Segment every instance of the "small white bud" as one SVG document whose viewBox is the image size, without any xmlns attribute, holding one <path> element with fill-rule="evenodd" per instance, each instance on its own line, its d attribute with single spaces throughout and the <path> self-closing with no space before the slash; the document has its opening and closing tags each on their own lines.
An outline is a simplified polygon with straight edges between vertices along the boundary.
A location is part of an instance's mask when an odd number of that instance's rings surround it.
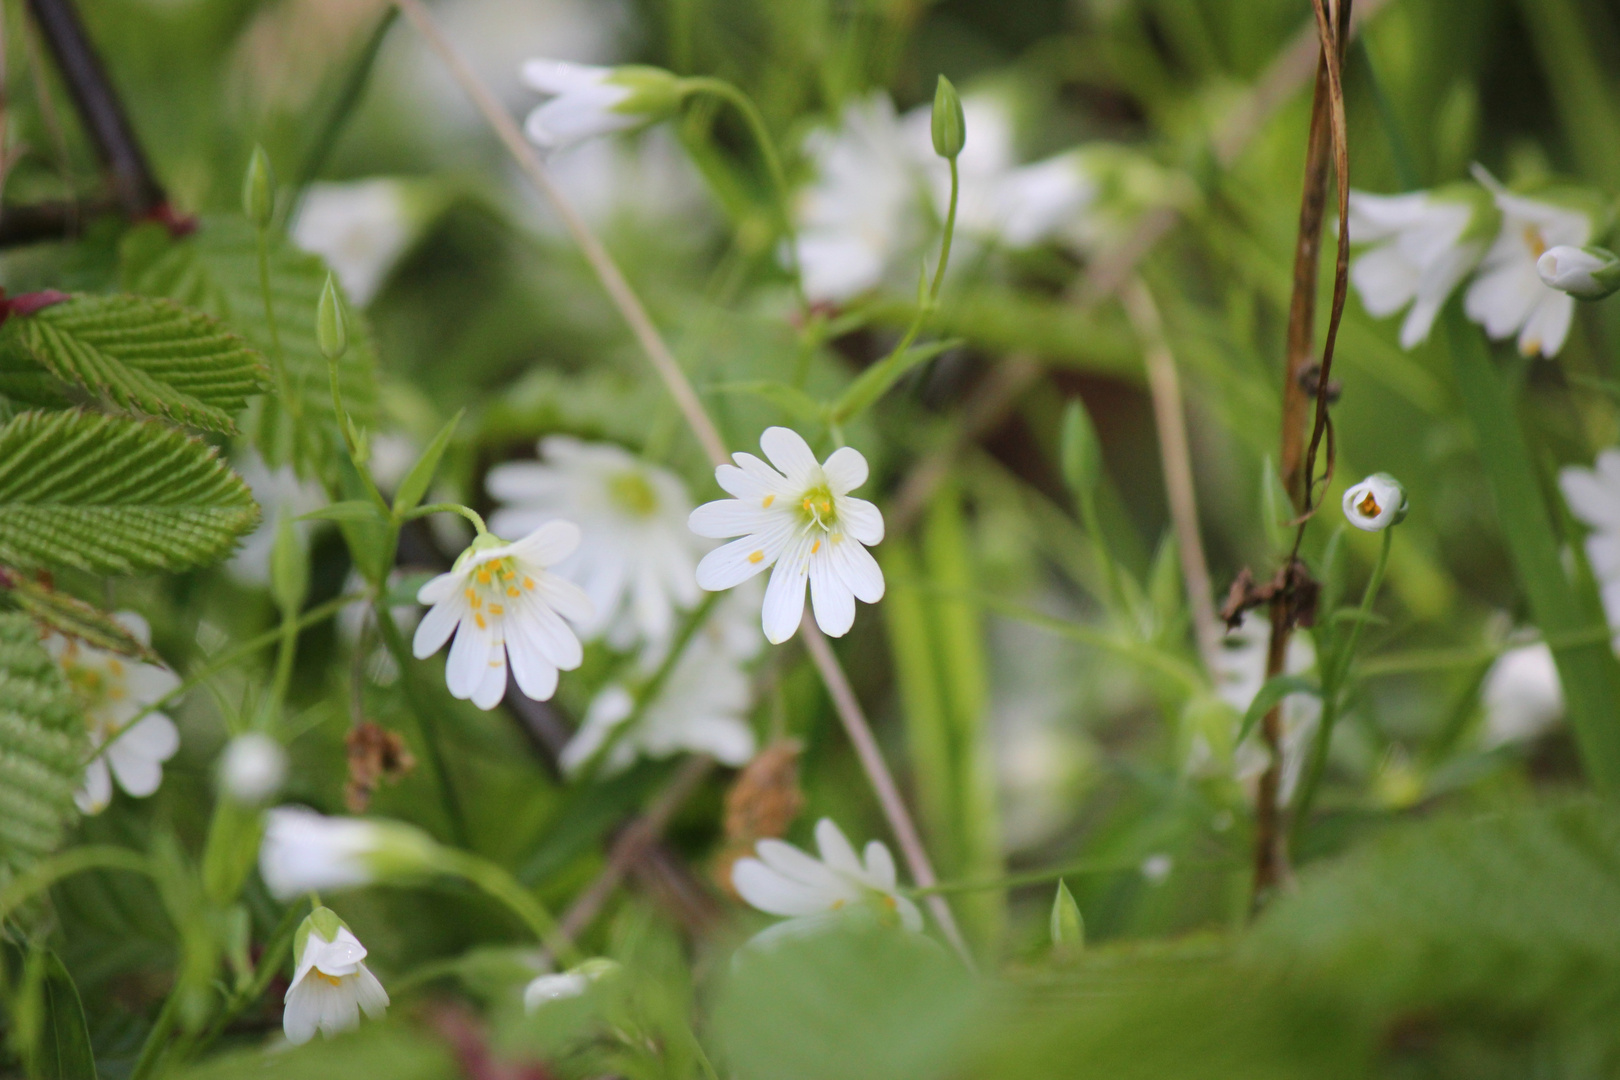
<svg viewBox="0 0 1620 1080">
<path fill-rule="evenodd" d="M 327 892 L 367 885 L 380 880 L 400 880 L 432 873 L 437 863 L 438 845 L 426 834 L 412 826 L 396 822 L 346 817 L 328 817 L 301 807 L 279 807 L 269 812 L 259 860 L 260 874 L 273 896 L 285 901 L 309 892 Z"/>
<path fill-rule="evenodd" d="M 1408 500 L 1403 488 L 1394 478 L 1385 473 L 1378 473 L 1370 476 L 1346 491 L 1343 501 L 1343 511 L 1350 524 L 1365 531 L 1374 532 L 1381 531 L 1405 519 L 1408 508 Z"/>
<path fill-rule="evenodd" d="M 1605 249 L 1595 246 L 1579 247 L 1560 245 L 1547 249 L 1537 261 L 1537 270 L 1544 284 L 1580 299 L 1589 300 L 1603 299 L 1620 289 L 1620 257 Z"/>
<path fill-rule="evenodd" d="M 620 966 L 617 962 L 603 958 L 592 958 L 566 972 L 541 975 L 528 984 L 524 992 L 525 1010 L 532 1013 L 547 1003 L 562 999 L 582 996 L 594 982 L 618 972 Z"/>
<path fill-rule="evenodd" d="M 257 805 L 267 801 L 280 791 L 287 774 L 287 756 L 281 745 L 271 737 L 260 732 L 249 732 L 231 740 L 221 757 L 219 765 L 219 782 L 221 790 L 234 801 L 247 805 Z"/>
</svg>

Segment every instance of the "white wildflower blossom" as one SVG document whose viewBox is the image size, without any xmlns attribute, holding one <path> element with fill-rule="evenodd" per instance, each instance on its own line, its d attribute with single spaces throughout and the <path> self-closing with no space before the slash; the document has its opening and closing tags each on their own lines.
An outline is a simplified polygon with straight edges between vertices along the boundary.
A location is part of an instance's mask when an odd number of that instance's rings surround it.
<svg viewBox="0 0 1620 1080">
<path fill-rule="evenodd" d="M 416 213 L 405 182 L 388 178 L 375 178 L 351 182 L 310 184 L 289 233 L 294 243 L 302 249 L 322 257 L 338 279 L 351 302 L 363 308 L 375 296 L 396 264 L 411 246 L 421 230 L 420 215 Z"/>
<path fill-rule="evenodd" d="M 813 931 L 836 918 L 854 911 L 874 912 L 882 919 L 893 919 L 907 930 L 919 932 L 924 928 L 921 913 L 913 902 L 899 893 L 895 863 L 887 847 L 877 840 L 868 842 L 862 859 L 835 823 L 823 817 L 814 827 L 819 859 L 784 841 L 768 839 L 756 843 L 756 857 L 741 858 L 732 867 L 732 883 L 738 894 L 754 908 L 790 919 L 767 935 Z"/>
<path fill-rule="evenodd" d="M 431 868 L 436 847 L 431 839 L 410 825 L 368 818 L 330 817 L 302 807 L 279 807 L 269 811 L 259 857 L 260 874 L 273 896 L 285 902 L 310 892 L 324 892 L 364 886 L 380 879 L 423 873 Z"/>
<path fill-rule="evenodd" d="M 1349 196 L 1349 234 L 1353 243 L 1370 245 L 1351 266 L 1351 278 L 1368 312 L 1379 319 L 1407 310 L 1400 334 L 1401 347 L 1411 349 L 1427 339 L 1437 316 L 1449 297 L 1483 258 L 1489 237 L 1486 233 L 1497 217 L 1484 193 L 1469 184 L 1385 197 L 1352 190 Z"/>
<path fill-rule="evenodd" d="M 297 1046 L 308 1042 L 318 1030 L 327 1037 L 358 1028 L 361 1010 L 372 1020 L 382 1019 L 391 1000 L 384 988 L 363 962 L 368 953 L 346 924 L 327 908 L 318 907 L 300 924 L 294 942 L 295 973 L 284 999 L 283 1026 L 287 1040 Z"/>
<path fill-rule="evenodd" d="M 1609 296 L 1620 288 L 1620 257 L 1605 249 L 1593 246 L 1579 247 L 1560 244 L 1545 251 L 1537 261 L 1538 276 L 1548 287 L 1565 292 L 1578 299 L 1595 300 Z"/>
<path fill-rule="evenodd" d="M 1544 643 L 1532 643 L 1509 649 L 1497 658 L 1482 681 L 1481 694 L 1485 717 L 1483 741 L 1487 748 L 1532 740 L 1554 727 L 1564 714 L 1564 701 L 1561 684 L 1550 648 Z"/>
<path fill-rule="evenodd" d="M 249 732 L 235 737 L 227 745 L 219 761 L 219 782 L 221 790 L 236 802 L 251 806 L 264 803 L 280 791 L 287 775 L 287 755 L 280 743 L 263 732 Z"/>
<path fill-rule="evenodd" d="M 529 113 L 524 129 L 530 140 L 543 149 L 556 150 L 590 138 L 630 129 L 674 111 L 680 96 L 677 78 L 662 69 L 636 66 L 606 67 L 546 59 L 527 60 L 520 72 L 524 85 L 552 98 Z"/>
<path fill-rule="evenodd" d="M 74 798 L 81 812 L 99 814 L 112 802 L 113 780 L 129 795 L 142 798 L 153 794 L 162 782 L 162 765 L 179 750 L 179 733 L 169 716 L 153 711 L 136 721 L 135 716 L 180 686 L 180 679 L 169 670 L 53 633 L 45 639 L 45 647 L 61 669 L 84 715 L 91 746 L 101 751 L 86 768 L 82 786 Z M 138 613 L 118 612 L 114 617 L 141 645 L 150 645 L 150 627 Z"/>
<path fill-rule="evenodd" d="M 1343 496 L 1343 511 L 1349 523 L 1361 530 L 1372 532 L 1382 531 L 1403 520 L 1408 510 L 1408 500 L 1402 486 L 1386 473 L 1377 473 L 1350 487 Z"/>
<path fill-rule="evenodd" d="M 548 700 L 556 690 L 559 670 L 573 670 L 582 662 L 582 646 L 567 622 L 584 623 L 593 617 L 593 605 L 582 589 L 547 569 L 571 554 L 581 541 L 578 527 L 567 521 L 551 521 L 516 542 L 507 542 L 492 534 L 481 534 L 458 558 L 451 571 L 433 578 L 419 589 L 418 601 L 431 606 L 418 625 L 412 647 L 418 660 L 434 654 L 455 634 L 446 665 L 446 681 L 452 695 L 487 710 L 495 707 L 506 691 L 508 659 L 518 688 L 531 699 Z"/>
<path fill-rule="evenodd" d="M 818 626 L 831 637 L 845 634 L 853 623 L 856 598 L 874 604 L 884 596 L 883 573 L 866 547 L 880 543 L 885 532 L 881 512 L 871 503 L 848 494 L 868 479 L 866 458 L 849 446 L 837 450 L 822 464 L 802 437 L 788 428 L 770 427 L 761 435 L 761 446 L 771 465 L 748 453 L 733 454 L 735 464 L 716 467 L 716 481 L 736 498 L 707 503 L 692 512 L 689 525 L 696 534 L 712 538 L 741 537 L 707 554 L 696 568 L 698 585 L 715 592 L 737 586 L 768 567 L 774 567 L 763 601 L 762 622 L 766 638 L 775 645 L 790 639 L 801 621 L 807 581 Z"/>
<path fill-rule="evenodd" d="M 248 449 L 233 462 L 234 468 L 248 485 L 261 511 L 260 522 L 256 530 L 245 538 L 226 566 L 232 576 L 243 583 L 262 587 L 269 585 L 271 556 L 282 516 L 298 517 L 327 505 L 325 493 L 317 483 L 301 480 L 289 464 L 272 470 L 255 450 Z M 306 542 L 316 523 L 312 521 L 298 521 L 293 525 L 300 539 Z"/>
</svg>

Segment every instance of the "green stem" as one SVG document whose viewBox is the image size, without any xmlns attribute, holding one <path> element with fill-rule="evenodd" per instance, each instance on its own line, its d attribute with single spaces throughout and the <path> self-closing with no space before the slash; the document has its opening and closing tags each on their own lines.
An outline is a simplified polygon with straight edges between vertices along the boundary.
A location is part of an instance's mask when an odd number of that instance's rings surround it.
<svg viewBox="0 0 1620 1080">
<path fill-rule="evenodd" d="M 176 1022 L 180 995 L 178 989 L 169 993 L 143 1044 L 136 1062 L 130 1074 L 130 1080 L 146 1080 L 157 1067 Z"/>
<path fill-rule="evenodd" d="M 278 708 L 285 700 L 295 661 L 299 629 L 298 612 L 295 608 L 288 608 L 282 611 L 282 620 L 279 630 L 279 641 L 271 691 L 271 700 Z"/>
<path fill-rule="evenodd" d="M 1006 890 L 1034 885 L 1054 883 L 1062 878 L 1139 870 L 1142 859 L 1087 860 L 1057 868 L 1038 870 L 995 878 L 941 883 L 930 887 L 905 890 L 906 895 L 913 897 L 987 891 Z M 1178 860 L 1178 865 L 1195 865 L 1205 866 L 1230 865 L 1229 860 Z"/>
<path fill-rule="evenodd" d="M 328 358 L 329 383 L 334 414 L 351 462 L 371 498 L 386 515 L 392 515 L 392 507 L 381 493 L 366 463 L 362 460 L 359 448 L 353 436 L 353 429 L 342 400 L 337 357 Z M 398 10 L 390 7 L 390 11 Z"/>
<path fill-rule="evenodd" d="M 558 923 L 547 908 L 528 890 L 503 868 L 488 860 L 464 850 L 441 847 L 437 857 L 438 869 L 462 878 L 504 904 L 519 917 L 551 954 L 570 966 L 579 963 L 583 958 L 571 941 L 561 933 Z"/>
<path fill-rule="evenodd" d="M 468 843 L 468 829 L 459 796 L 450 776 L 447 760 L 443 751 L 436 720 L 428 706 L 429 697 L 414 685 L 406 696 L 411 709 L 417 720 L 450 823 L 452 837 L 459 846 L 466 847 Z M 393 657 L 408 685 L 416 682 L 414 658 L 385 601 L 379 596 L 373 605 L 377 625 L 385 646 Z"/>
<path fill-rule="evenodd" d="M 484 535 L 489 531 L 481 515 L 469 508 L 456 503 L 436 503 L 416 507 L 399 517 L 401 522 L 441 512 L 457 513 L 473 524 L 479 535 Z"/>
<path fill-rule="evenodd" d="M 943 236 L 941 254 L 929 294 L 930 308 L 937 299 L 941 289 L 953 242 L 959 195 L 959 176 L 957 159 L 953 157 L 948 159 L 951 182 L 949 201 Z"/>
<path fill-rule="evenodd" d="M 207 1030 L 190 1049 L 192 1055 L 212 1044 L 232 1021 L 262 996 L 275 976 L 281 971 L 287 954 L 290 950 L 296 929 L 306 914 L 296 905 L 289 905 L 262 952 L 251 984 L 230 1000 Z"/>
</svg>

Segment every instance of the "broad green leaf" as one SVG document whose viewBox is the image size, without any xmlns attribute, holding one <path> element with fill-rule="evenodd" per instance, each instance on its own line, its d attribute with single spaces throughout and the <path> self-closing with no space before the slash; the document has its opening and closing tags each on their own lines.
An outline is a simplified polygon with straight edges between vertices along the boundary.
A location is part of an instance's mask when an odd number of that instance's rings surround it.
<svg viewBox="0 0 1620 1080">
<path fill-rule="evenodd" d="M 911 347 L 902 353 L 892 354 L 863 371 L 827 410 L 833 423 L 845 423 L 858 416 L 874 404 L 902 377 L 917 366 L 962 343 L 961 339 L 952 339 Z"/>
<path fill-rule="evenodd" d="M 92 646 L 155 664 L 163 663 L 161 657 L 132 634 L 111 615 L 80 599 L 18 574 L 0 574 L 0 585 L 15 604 L 41 623 L 60 634 L 80 640 Z"/>
<path fill-rule="evenodd" d="M 443 454 L 466 410 L 461 410 L 441 429 L 399 485 L 396 492 L 392 509 L 396 516 L 407 513 L 418 505 L 431 484 Z"/>
<path fill-rule="evenodd" d="M 306 1045 L 268 1054 L 258 1045 L 217 1055 L 184 1069 L 175 1069 L 164 1074 L 174 1080 L 322 1080 L 340 1077 L 398 1080 L 452 1080 L 466 1075 L 456 1063 L 446 1043 L 398 1023 L 366 1024 L 358 1031 L 336 1039 L 318 1039 Z"/>
<path fill-rule="evenodd" d="M 248 489 L 208 445 L 161 423 L 71 411 L 20 414 L 0 429 L 0 562 L 22 567 L 70 566 L 99 573 L 131 573 L 152 570 L 177 570 L 212 563 L 228 555 L 236 539 L 252 529 L 260 516 Z"/>
<path fill-rule="evenodd" d="M 1320 694 L 1319 688 L 1307 677 L 1292 675 L 1277 675 L 1266 681 L 1256 694 L 1244 716 L 1236 742 L 1241 743 L 1264 715 L 1290 695 L 1296 693 Z"/>
<path fill-rule="evenodd" d="M 223 433 L 235 431 L 234 414 L 244 407 L 249 396 L 268 388 L 268 370 L 247 342 L 207 316 L 162 299 L 125 295 L 76 297 L 6 321 L 0 332 L 0 366 L 10 371 L 24 369 L 29 362 L 120 407 Z"/>
<path fill-rule="evenodd" d="M 40 990 L 42 998 L 42 1022 L 30 1064 L 30 1076 L 39 1080 L 96 1080 L 97 1073 L 84 1011 L 78 990 L 70 974 L 54 952 L 46 952 Z"/>
<path fill-rule="evenodd" d="M 72 796 L 81 783 L 83 757 L 89 746 L 85 727 L 62 674 L 41 643 L 38 629 L 30 617 L 18 612 L 0 613 L 0 864 L 17 873 L 57 848 L 67 828 L 78 815 Z"/>
</svg>

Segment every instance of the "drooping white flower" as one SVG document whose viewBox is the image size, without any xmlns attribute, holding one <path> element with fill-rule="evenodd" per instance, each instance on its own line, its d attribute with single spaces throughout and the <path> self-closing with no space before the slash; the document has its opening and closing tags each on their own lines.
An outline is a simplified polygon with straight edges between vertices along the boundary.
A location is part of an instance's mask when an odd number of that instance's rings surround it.
<svg viewBox="0 0 1620 1080">
<path fill-rule="evenodd" d="M 1238 628 L 1225 634 L 1213 671 L 1217 696 L 1244 715 L 1266 681 L 1270 631 L 1268 619 L 1249 611 Z M 1279 803 L 1286 805 L 1295 788 L 1320 717 L 1321 704 L 1317 696 L 1301 693 L 1287 695 L 1282 702 L 1282 764 L 1278 793 Z M 1245 783 L 1253 782 L 1269 765 L 1269 753 L 1252 737 L 1234 751 L 1232 765 L 1234 778 Z M 1305 675 L 1316 666 L 1316 652 L 1309 636 L 1298 634 L 1291 636 L 1284 667 L 1285 675 Z"/>
<path fill-rule="evenodd" d="M 87 814 L 101 813 L 111 802 L 114 778 L 125 792 L 137 798 L 152 795 L 162 783 L 162 764 L 175 754 L 179 745 L 178 731 L 168 716 L 154 711 L 135 722 L 138 713 L 167 695 L 180 685 L 179 677 L 168 670 L 52 633 L 44 640 L 45 647 L 58 664 L 82 710 L 92 747 L 102 750 L 86 768 L 83 786 L 74 796 L 80 811 Z M 150 644 L 150 627 L 139 614 L 125 611 L 113 616 L 142 646 Z"/>
<path fill-rule="evenodd" d="M 530 89 L 553 97 L 530 113 L 524 127 L 529 139 L 542 149 L 557 150 L 591 137 L 627 130 L 673 112 L 681 96 L 677 78 L 662 69 L 637 66 L 606 67 L 543 59 L 528 60 L 521 69 L 521 79 Z"/>
<path fill-rule="evenodd" d="M 1465 298 L 1467 316 L 1484 327 L 1491 338 L 1498 340 L 1518 332 L 1518 347 L 1522 355 L 1554 357 L 1563 346 L 1573 319 L 1574 299 L 1567 293 L 1546 285 L 1539 274 L 1537 263 L 1548 249 L 1560 246 L 1580 247 L 1591 241 L 1595 223 L 1589 213 L 1550 202 L 1511 194 L 1483 169 L 1476 169 L 1477 178 L 1491 190 L 1502 217 L 1502 226 Z"/>
<path fill-rule="evenodd" d="M 1343 511 L 1349 523 L 1361 530 L 1372 532 L 1382 531 L 1403 520 L 1408 510 L 1408 500 L 1403 488 L 1394 478 L 1384 473 L 1377 473 L 1350 487 L 1343 496 Z"/>
<path fill-rule="evenodd" d="M 1567 293 L 1579 299 L 1594 300 L 1605 298 L 1620 288 L 1620 257 L 1605 249 L 1590 245 L 1583 247 L 1560 245 L 1546 250 L 1537 261 L 1538 274 L 1547 286 Z"/>
<path fill-rule="evenodd" d="M 327 1037 L 359 1027 L 360 1011 L 373 1020 L 382 1019 L 391 1000 L 384 988 L 363 962 L 368 952 L 344 922 L 327 908 L 318 907 L 299 925 L 294 944 L 295 973 L 284 999 L 283 1028 L 288 1041 L 297 1046 L 308 1042 L 318 1030 Z"/>
<path fill-rule="evenodd" d="M 240 546 L 227 564 L 227 569 L 234 578 L 248 585 L 265 586 L 269 584 L 271 555 L 282 516 L 298 517 L 320 508 L 328 503 L 324 492 L 315 482 L 301 480 L 289 464 L 272 470 L 255 450 L 247 449 L 232 462 L 235 469 L 249 486 L 255 501 L 261 509 L 261 519 L 255 531 L 242 540 Z M 293 525 L 300 538 L 306 541 L 316 522 L 298 521 Z"/>
<path fill-rule="evenodd" d="M 269 810 L 259 857 L 260 875 L 273 896 L 285 902 L 309 892 L 326 892 L 367 885 L 379 879 L 425 873 L 431 869 L 436 845 L 423 832 L 398 822 L 347 817 L 329 817 L 308 809 L 288 806 Z"/>
<path fill-rule="evenodd" d="M 486 710 L 494 708 L 506 691 L 508 657 L 513 677 L 523 694 L 536 700 L 548 700 L 556 690 L 559 670 L 577 669 L 584 655 L 578 638 L 565 620 L 582 624 L 592 617 L 593 605 L 582 589 L 547 569 L 571 554 L 580 542 L 580 529 L 569 521 L 551 521 L 516 542 L 507 542 L 490 533 L 481 534 L 458 558 L 451 571 L 431 579 L 418 591 L 418 601 L 431 606 L 416 629 L 412 651 L 419 660 L 435 653 L 455 634 L 446 665 L 446 681 L 452 695 Z"/>
<path fill-rule="evenodd" d="M 798 195 L 795 208 L 796 253 L 805 295 L 813 302 L 843 303 L 879 284 L 921 232 L 920 183 L 915 159 L 908 149 L 891 100 L 882 92 L 848 104 L 836 129 L 817 129 L 806 139 L 804 151 L 814 168 L 814 181 Z"/>
<path fill-rule="evenodd" d="M 565 972 L 545 974 L 534 979 L 525 988 L 523 999 L 526 1011 L 533 1013 L 549 1002 L 581 996 L 596 982 L 617 972 L 621 966 L 617 962 L 603 958 L 592 958 Z"/>
<path fill-rule="evenodd" d="M 227 745 L 219 762 L 219 782 L 222 791 L 234 800 L 245 805 L 258 805 L 270 799 L 281 789 L 287 774 L 287 754 L 278 741 L 263 732 L 249 732 L 235 737 Z"/>
<path fill-rule="evenodd" d="M 882 919 L 895 919 L 907 930 L 919 932 L 924 928 L 921 913 L 913 902 L 899 893 L 894 859 L 886 846 L 875 839 L 866 845 L 863 860 L 834 822 L 824 817 L 814 827 L 819 859 L 784 841 L 768 839 L 756 843 L 756 857 L 741 858 L 732 866 L 732 883 L 738 894 L 754 908 L 791 919 L 774 930 L 778 933 L 813 931 L 833 919 L 855 911 L 875 912 Z"/>
<path fill-rule="evenodd" d="M 1485 676 L 1480 690 L 1485 716 L 1483 741 L 1486 748 L 1532 740 L 1553 727 L 1564 716 L 1564 700 L 1561 684 L 1550 648 L 1544 643 L 1533 643 L 1510 649 L 1498 657 Z"/>
<path fill-rule="evenodd" d="M 885 584 L 880 568 L 866 548 L 881 541 L 885 532 L 881 513 L 874 504 L 847 494 L 868 479 L 866 458 L 851 447 L 840 448 L 821 464 L 802 437 L 788 428 L 770 427 L 761 435 L 761 447 L 774 468 L 747 452 L 733 454 L 735 464 L 716 467 L 716 481 L 736 498 L 707 503 L 691 512 L 691 531 L 710 538 L 742 537 L 707 554 L 697 567 L 697 583 L 709 592 L 731 588 L 774 565 L 764 599 L 762 621 L 766 637 L 775 645 L 790 639 L 801 620 L 807 581 L 818 626 L 830 636 L 843 636 L 853 624 L 856 597 L 869 604 L 882 599 Z"/>
<path fill-rule="evenodd" d="M 664 643 L 673 631 L 677 612 L 694 607 L 701 595 L 693 577 L 696 564 L 708 547 L 685 526 L 693 505 L 682 481 L 671 472 L 646 462 L 613 443 L 587 443 L 569 436 L 550 436 L 540 443 L 541 462 L 508 462 L 491 469 L 486 482 L 490 495 L 505 505 L 492 516 L 491 527 L 500 534 L 523 535 L 552 520 L 565 519 L 578 523 L 583 539 L 579 548 L 554 567 L 557 574 L 581 584 L 595 607 L 595 616 L 578 627 L 586 638 L 605 633 L 608 642 L 621 652 L 640 642 Z"/>
<path fill-rule="evenodd" d="M 1451 294 L 1479 263 L 1485 252 L 1489 231 L 1497 217 L 1483 192 L 1471 185 L 1456 185 L 1430 192 L 1424 191 L 1392 196 L 1380 196 L 1357 191 L 1350 192 L 1349 236 L 1354 244 L 1371 244 L 1353 263 L 1350 276 L 1368 312 L 1380 319 L 1409 308 L 1399 336 L 1402 348 L 1411 349 L 1428 338 L 1435 319 Z"/>
<path fill-rule="evenodd" d="M 300 205 L 290 234 L 295 245 L 324 259 L 338 279 L 351 302 L 362 308 L 372 300 L 398 261 L 412 245 L 421 230 L 421 214 L 417 213 L 405 182 L 389 178 L 376 178 L 344 183 L 311 183 Z"/>
<path fill-rule="evenodd" d="M 1599 582 L 1607 621 L 1612 628 L 1620 628 L 1620 449 L 1609 448 L 1599 454 L 1592 469 L 1569 465 L 1559 472 L 1559 485 L 1572 515 L 1591 529 L 1585 541 L 1585 548 L 1595 576 Z"/>
</svg>

